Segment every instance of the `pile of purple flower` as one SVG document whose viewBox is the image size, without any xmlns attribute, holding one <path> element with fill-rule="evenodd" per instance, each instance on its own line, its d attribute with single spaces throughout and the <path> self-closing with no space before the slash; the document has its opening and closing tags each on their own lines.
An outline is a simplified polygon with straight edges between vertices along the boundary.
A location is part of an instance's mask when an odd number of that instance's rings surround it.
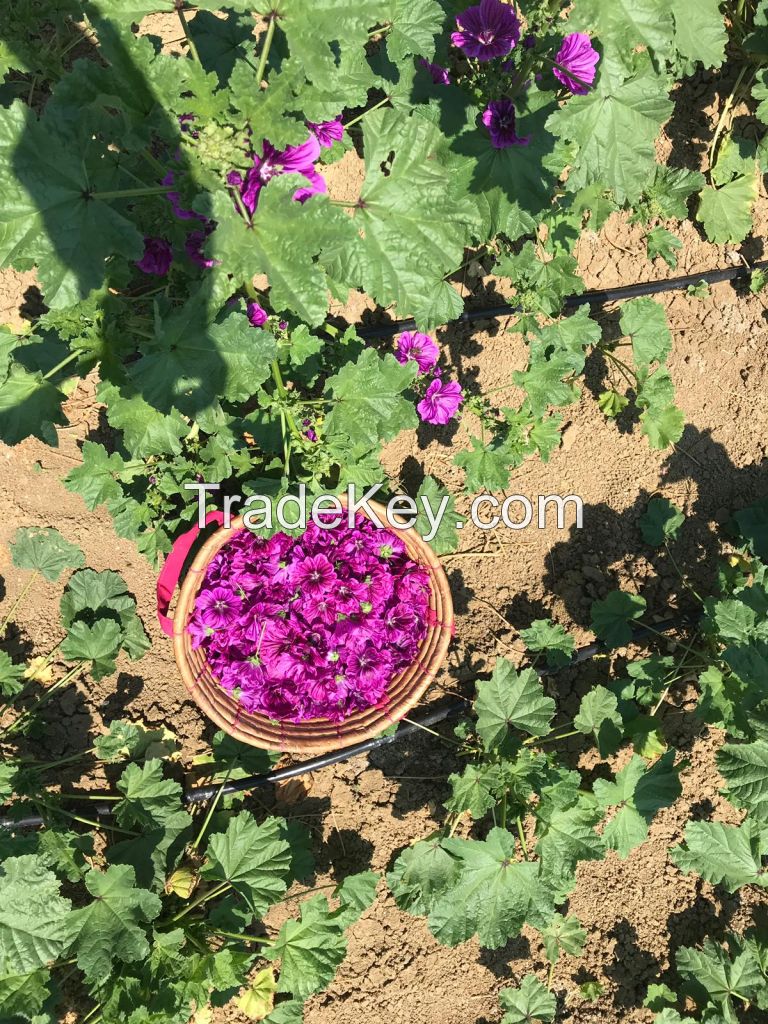
<svg viewBox="0 0 768 1024">
<path fill-rule="evenodd" d="M 247 712 L 264 714 L 275 720 L 298 722 L 318 717 L 341 722 L 353 712 L 384 702 L 391 679 L 414 662 L 427 628 L 430 592 L 429 572 L 410 558 L 401 537 L 376 527 L 365 517 L 357 515 L 354 529 L 346 523 L 326 529 L 311 523 L 303 535 L 294 539 L 281 532 L 265 541 L 244 529 L 223 546 L 208 566 L 188 627 L 194 647 L 203 649 L 211 669 L 220 684 L 235 695 Z"/>
</svg>

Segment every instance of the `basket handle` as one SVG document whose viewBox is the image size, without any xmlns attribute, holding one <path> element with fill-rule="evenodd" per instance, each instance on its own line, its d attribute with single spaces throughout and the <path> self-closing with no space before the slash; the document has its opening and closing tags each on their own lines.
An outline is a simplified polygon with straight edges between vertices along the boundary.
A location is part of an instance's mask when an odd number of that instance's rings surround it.
<svg viewBox="0 0 768 1024">
<path fill-rule="evenodd" d="M 173 619 L 168 613 L 170 602 L 178 584 L 184 563 L 194 543 L 201 531 L 201 527 L 196 523 L 191 529 L 178 537 L 165 561 L 162 569 L 158 577 L 156 590 L 157 598 L 157 615 L 159 623 L 164 633 L 169 636 L 174 635 Z M 223 512 L 216 510 L 206 514 L 205 523 L 206 527 L 212 523 L 223 524 Z"/>
</svg>

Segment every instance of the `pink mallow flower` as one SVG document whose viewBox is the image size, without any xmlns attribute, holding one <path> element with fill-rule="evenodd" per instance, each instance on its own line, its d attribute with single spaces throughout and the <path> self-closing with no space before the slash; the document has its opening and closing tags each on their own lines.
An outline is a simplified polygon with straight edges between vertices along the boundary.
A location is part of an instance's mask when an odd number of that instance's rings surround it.
<svg viewBox="0 0 768 1024">
<path fill-rule="evenodd" d="M 157 237 L 144 237 L 144 252 L 140 260 L 136 261 L 136 265 L 143 273 L 165 276 L 168 272 L 172 263 L 173 257 L 172 247 L 166 239 Z"/>
<path fill-rule="evenodd" d="M 418 64 L 428 72 L 432 80 L 435 85 L 451 85 L 451 80 L 450 75 L 448 71 L 439 65 L 430 62 L 424 58 L 420 58 Z"/>
<path fill-rule="evenodd" d="M 482 122 L 488 128 L 493 147 L 497 149 L 504 149 L 514 145 L 527 145 L 531 137 L 519 137 L 516 132 L 516 114 L 514 104 L 507 98 L 489 103 L 482 116 Z"/>
<path fill-rule="evenodd" d="M 301 174 L 308 180 L 309 186 L 298 189 L 294 194 L 294 200 L 303 201 L 311 195 L 328 192 L 325 180 L 315 169 L 314 164 L 319 159 L 321 147 L 316 135 L 311 135 L 302 145 L 288 147 L 282 151 L 277 150 L 268 140 L 264 140 L 261 155 L 253 154 L 253 165 L 249 170 L 243 185 L 242 198 L 245 207 L 251 215 L 257 206 L 261 189 L 275 177 L 284 174 Z"/>
<path fill-rule="evenodd" d="M 468 57 L 486 61 L 505 56 L 517 45 L 520 37 L 520 24 L 513 7 L 499 0 L 481 0 L 480 4 L 468 8 L 456 17 L 457 31 L 451 34 L 451 42 L 461 49 Z"/>
<path fill-rule="evenodd" d="M 459 384 L 454 381 L 443 382 L 440 378 L 435 378 L 430 384 L 423 399 L 417 404 L 417 411 L 421 419 L 427 423 L 442 425 L 447 423 L 456 414 L 463 399 L 463 393 Z"/>
<path fill-rule="evenodd" d="M 579 82 L 558 68 L 554 68 L 554 75 L 570 92 L 580 95 L 587 94 L 596 77 L 596 67 L 600 59 L 600 55 L 593 47 L 589 36 L 584 33 L 571 33 L 564 38 L 562 45 L 555 58 L 556 63 L 565 68 L 579 79 Z"/>
<path fill-rule="evenodd" d="M 335 141 L 339 141 L 343 138 L 344 128 L 340 118 L 329 121 L 320 123 L 307 122 L 307 126 L 312 133 L 323 148 L 331 148 Z"/>
<path fill-rule="evenodd" d="M 404 332 L 397 338 L 395 353 L 395 357 L 402 365 L 413 359 L 418 365 L 419 372 L 423 374 L 427 372 L 436 365 L 439 357 L 439 349 L 435 340 L 425 334 L 417 332 Z"/>
<path fill-rule="evenodd" d="M 268 321 L 268 314 L 256 301 L 249 301 L 246 307 L 247 317 L 250 324 L 255 327 L 261 327 Z"/>
</svg>

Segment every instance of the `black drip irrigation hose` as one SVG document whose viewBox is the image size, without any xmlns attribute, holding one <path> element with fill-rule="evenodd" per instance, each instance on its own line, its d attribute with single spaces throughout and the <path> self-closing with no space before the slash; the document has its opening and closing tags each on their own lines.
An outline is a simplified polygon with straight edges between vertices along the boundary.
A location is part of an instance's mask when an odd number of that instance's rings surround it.
<svg viewBox="0 0 768 1024">
<path fill-rule="evenodd" d="M 758 270 L 768 271 L 768 261 L 761 261 L 752 265 L 720 269 L 663 280 L 652 281 L 606 289 L 589 291 L 581 294 L 568 296 L 564 301 L 564 307 L 569 310 L 584 305 L 598 306 L 675 290 L 683 290 L 703 282 L 710 285 L 743 278 Z M 510 302 L 497 306 L 466 311 L 451 323 L 465 324 L 513 315 L 522 311 L 520 307 Z M 376 326 L 361 328 L 357 333 L 362 340 L 381 339 L 391 337 L 403 331 L 416 330 L 418 326 L 414 319 L 403 319 Z"/>
<path fill-rule="evenodd" d="M 196 805 L 212 799 L 219 793 L 223 796 L 231 795 L 269 784 L 281 782 L 328 767 L 410 737 L 419 731 L 449 719 L 456 718 L 467 710 L 467 701 L 463 699 L 448 702 L 409 721 L 402 722 L 396 732 L 374 738 L 292 765 L 269 772 L 257 774 L 225 784 L 211 784 L 192 788 L 181 795 L 185 805 Z M 637 643 L 651 635 L 670 632 L 693 621 L 689 615 L 681 614 L 652 625 L 637 627 L 632 633 L 631 643 Z M 550 676 L 590 660 L 600 653 L 605 653 L 610 649 L 600 642 L 595 642 L 577 650 L 568 664 L 554 668 L 543 667 L 537 670 L 540 677 Z M 42 816 L 31 816 L 16 820 L 8 818 L 0 819 L 0 830 L 13 831 L 35 828 L 45 824 Z M 92 799 L 88 802 L 88 813 L 98 819 L 112 817 L 113 810 L 109 803 L 99 804 Z"/>
</svg>

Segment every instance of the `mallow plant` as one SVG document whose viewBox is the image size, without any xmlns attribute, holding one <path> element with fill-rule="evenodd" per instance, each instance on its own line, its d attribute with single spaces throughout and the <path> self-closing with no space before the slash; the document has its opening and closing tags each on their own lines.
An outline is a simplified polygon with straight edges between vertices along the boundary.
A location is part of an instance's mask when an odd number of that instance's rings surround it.
<svg viewBox="0 0 768 1024">
<path fill-rule="evenodd" d="M 381 479 L 380 446 L 423 421 L 439 430 L 467 409 L 479 416 L 480 430 L 456 456 L 469 490 L 506 487 L 511 471 L 531 454 L 547 459 L 559 443 L 561 418 L 555 410 L 577 400 L 586 358 L 597 348 L 607 379 L 597 401 L 605 415 L 637 420 L 652 447 L 677 442 L 684 426 L 665 363 L 671 344 L 661 308 L 651 300 L 624 306 L 621 339 L 606 338 L 586 307 L 564 317 L 564 298 L 584 291 L 573 250 L 583 229 L 598 230 L 612 210 L 628 209 L 649 228 L 649 253 L 675 254 L 669 228 L 695 211 L 712 237 L 739 241 L 748 231 L 759 155 L 729 136 L 721 141 L 712 178 L 658 164 L 653 143 L 673 109 L 669 90 L 686 73 L 723 65 L 728 37 L 718 0 L 649 0 L 454 4 L 444 0 L 389 0 L 199 4 L 154 0 L 40 0 L 3 26 L 0 50 L 0 182 L 5 200 L 0 229 L 0 265 L 36 271 L 43 304 L 24 331 L 0 336 L 0 438 L 13 445 L 31 435 L 55 445 L 71 389 L 94 368 L 111 435 L 108 445 L 88 439 L 67 484 L 92 507 L 107 506 L 119 534 L 133 539 L 152 562 L 164 555 L 190 512 L 184 481 L 222 482 L 232 491 L 280 496 L 301 481 L 318 491 Z M 484 394 L 460 376 L 434 331 L 463 312 L 461 274 L 476 261 L 513 285 L 520 316 L 511 326 L 523 356 L 504 388 Z M 393 317 L 414 317 L 415 327 L 373 344 L 328 311 L 360 291 Z M 137 29 L 145 15 L 160 11 L 177 16 L 181 52 L 167 53 L 160 39 Z M 362 161 L 362 183 L 351 195 L 337 196 L 334 175 L 341 159 Z M 761 32 L 762 6 L 738 37 Z"/>
<path fill-rule="evenodd" d="M 372 871 L 349 876 L 339 884 L 311 885 L 314 868 L 308 833 L 296 822 L 242 808 L 242 797 L 223 796 L 223 783 L 268 768 L 275 758 L 216 733 L 209 754 L 197 759 L 196 771 L 214 783 L 214 797 L 194 812 L 184 802 L 175 739 L 168 729 L 149 730 L 139 722 L 117 720 L 88 747 L 55 759 L 33 756 L 46 748 L 46 723 L 40 714 L 44 705 L 76 680 L 86 687 L 115 671 L 118 654 L 140 659 L 149 644 L 132 598 L 118 573 L 83 568 L 83 553 L 53 529 L 21 529 L 10 549 L 15 565 L 53 583 L 73 568 L 59 600 L 63 638 L 52 650 L 19 663 L 0 651 L 0 940 L 0 1021 L 59 1021 L 72 1009 L 84 1020 L 115 1024 L 142 1020 L 162 1024 L 183 1024 L 233 1000 L 252 1019 L 278 1024 L 300 1024 L 304 1000 L 330 983 L 346 953 L 346 931 L 373 900 L 378 878 Z M 264 921 L 269 909 L 290 899 L 298 910 L 275 925 Z M 107 797 L 92 793 L 105 769 L 115 783 Z M 5 633 L 29 585 L 17 595 L 1 628 Z M 91 788 L 78 792 L 64 780 L 89 775 Z M 31 831 L 22 823 L 30 814 L 43 820 L 41 829 Z M 54 701 L 46 712 L 56 716 Z"/>
<path fill-rule="evenodd" d="M 616 591 L 592 606 L 592 627 L 606 654 L 601 681 L 585 687 L 579 683 L 574 639 L 556 622 L 538 619 L 519 633 L 528 655 L 520 666 L 500 657 L 490 678 L 478 680 L 470 714 L 455 729 L 456 750 L 466 764 L 450 776 L 444 824 L 430 836 L 415 840 L 397 856 L 386 878 L 399 907 L 423 918 L 438 941 L 453 947 L 475 936 L 483 947 L 500 948 L 526 925 L 536 931 L 550 968 L 547 978 L 530 975 L 500 994 L 505 1023 L 555 1020 L 563 990 L 553 976 L 561 955 L 579 955 L 587 933 L 567 908 L 579 865 L 611 855 L 623 859 L 647 839 L 657 815 L 680 798 L 686 757 L 670 745 L 666 714 L 680 694 L 694 692 L 700 727 L 715 726 L 723 739 L 716 755 L 724 795 L 744 816 L 739 825 L 704 819 L 687 822 L 681 841 L 669 849 L 670 866 L 733 893 L 768 887 L 768 719 L 764 672 L 768 622 L 765 504 L 736 513 L 733 539 L 727 539 L 715 594 L 702 600 L 689 580 L 683 578 L 692 602 L 671 643 L 658 633 L 642 595 Z M 702 934 L 702 943 L 676 949 L 674 966 L 648 990 L 645 1006 L 658 1012 L 657 1024 L 697 1021 L 740 1021 L 742 1011 L 768 1009 L 768 935 L 758 914 L 744 935 L 731 934 L 725 946 Z M 659 549 L 675 567 L 673 548 L 686 517 L 665 498 L 652 498 L 640 524 L 646 546 Z M 598 768 L 587 773 L 574 768 L 573 743 L 596 748 Z M 567 686 L 548 684 L 554 672 L 575 675 L 576 701 Z"/>
</svg>

